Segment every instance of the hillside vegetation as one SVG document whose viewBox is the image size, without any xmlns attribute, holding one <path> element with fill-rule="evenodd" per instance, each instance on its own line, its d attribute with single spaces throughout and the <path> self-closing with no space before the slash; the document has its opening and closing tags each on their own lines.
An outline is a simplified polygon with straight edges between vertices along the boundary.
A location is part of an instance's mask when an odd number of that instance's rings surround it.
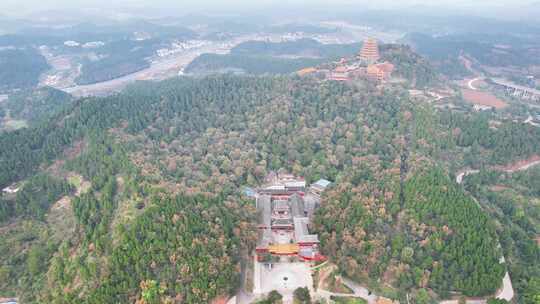
<svg viewBox="0 0 540 304">
<path fill-rule="evenodd" d="M 300 39 L 300 40 L 275 43 L 274 42 L 250 41 L 242 43 L 234 47 L 229 54 L 225 55 L 209 54 L 204 54 L 198 57 L 186 67 L 186 73 L 203 74 L 234 72 L 241 72 L 255 75 L 268 74 L 287 74 L 292 73 L 304 68 L 316 66 L 329 61 L 356 54 L 360 48 L 360 44 L 347 44 L 343 45 L 331 44 L 323 44 L 311 39 Z"/>
<path fill-rule="evenodd" d="M 45 58 L 36 49 L 31 48 L 12 49 L 8 48 L 0 50 L 0 92 L 32 87 L 38 84 L 40 75 L 48 69 L 50 68 Z"/>
<path fill-rule="evenodd" d="M 43 87 L 43 88 L 23 90 L 10 95 L 8 100 L 2 105 L 5 110 L 9 111 L 10 117 L 14 119 L 26 120 L 32 125 L 39 125 L 40 122 L 56 114 L 66 107 L 71 104 L 73 100 L 71 96 L 65 92 L 48 87 Z"/>
<path fill-rule="evenodd" d="M 63 212 L 64 218 L 74 218 L 74 232 L 57 241 L 47 243 L 47 234 L 22 240 L 14 260 L 3 265 L 2 272 L 12 279 L 0 287 L 0 292 L 19 295 L 24 302 L 103 303 L 170 300 L 198 303 L 233 294 L 238 287 L 240 264 L 248 255 L 256 240 L 253 202 L 245 202 L 239 194 L 242 185 L 260 185 L 269 170 L 285 169 L 310 181 L 328 177 L 336 185 L 323 199 L 323 205 L 316 218 L 314 227 L 321 235 L 323 251 L 337 264 L 344 275 L 390 289 L 394 298 L 433 290 L 433 298 L 444 298 L 455 292 L 473 296 L 486 296 L 499 287 L 505 266 L 499 263 L 498 237 L 492 221 L 463 190 L 451 181 L 448 167 L 463 163 L 466 155 L 477 145 L 495 164 L 505 157 L 517 158 L 535 153 L 535 141 L 520 141 L 514 137 L 536 132 L 520 124 L 508 123 L 508 129 L 485 130 L 482 116 L 437 112 L 430 105 L 413 102 L 401 86 L 391 86 L 381 89 L 368 82 L 349 84 L 294 77 L 255 77 L 223 75 L 201 78 L 178 78 L 156 83 L 139 83 L 118 94 L 103 98 L 82 98 L 49 119 L 33 127 L 0 135 L 0 187 L 16 182 L 29 185 L 36 174 L 45 171 L 73 184 L 72 175 L 89 185 L 87 190 L 51 187 L 53 194 L 36 209 L 48 211 L 44 218 L 18 213 L 8 215 L 10 221 L 48 227 L 42 231 L 59 231 L 58 223 L 46 220 L 55 212 Z M 506 148 L 516 142 L 522 145 L 517 153 Z M 70 199 L 65 205 L 56 202 L 63 194 Z M 13 204 L 13 198 L 7 197 L 2 206 Z M 9 240 L 2 238 L 0 244 L 6 248 Z M 463 123 L 459 132 L 455 131 L 458 120 Z M 20 278 L 29 284 L 15 285 Z M 36 268 L 34 254 L 40 258 Z"/>
</svg>

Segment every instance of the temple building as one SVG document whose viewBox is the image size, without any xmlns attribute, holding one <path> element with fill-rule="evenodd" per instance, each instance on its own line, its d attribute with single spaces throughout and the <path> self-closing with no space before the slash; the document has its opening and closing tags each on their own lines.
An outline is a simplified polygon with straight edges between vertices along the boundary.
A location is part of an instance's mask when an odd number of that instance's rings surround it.
<svg viewBox="0 0 540 304">
<path fill-rule="evenodd" d="M 297 70 L 297 75 L 301 76 L 305 76 L 319 72 L 318 71 L 317 69 L 313 67 L 308 67 L 310 68 L 305 68 L 298 71 Z"/>
<path fill-rule="evenodd" d="M 377 41 L 373 38 L 369 38 L 364 41 L 364 42 L 363 46 L 359 55 L 360 59 L 364 61 L 369 64 L 372 64 L 377 62 L 380 58 L 379 50 Z"/>
<path fill-rule="evenodd" d="M 311 185 L 310 190 L 314 193 L 320 196 L 322 192 L 324 192 L 326 189 L 331 183 L 331 182 L 325 179 L 321 179 Z"/>
<path fill-rule="evenodd" d="M 329 78 L 330 80 L 339 81 L 345 81 L 349 80 L 349 78 L 348 69 L 344 66 L 338 66 L 332 71 Z"/>
<path fill-rule="evenodd" d="M 374 64 L 367 67 L 366 71 L 367 75 L 367 77 L 373 80 L 375 80 L 379 82 L 383 82 L 389 80 L 394 69 L 394 65 L 390 63 L 386 62 L 384 63 L 378 64 Z"/>
</svg>

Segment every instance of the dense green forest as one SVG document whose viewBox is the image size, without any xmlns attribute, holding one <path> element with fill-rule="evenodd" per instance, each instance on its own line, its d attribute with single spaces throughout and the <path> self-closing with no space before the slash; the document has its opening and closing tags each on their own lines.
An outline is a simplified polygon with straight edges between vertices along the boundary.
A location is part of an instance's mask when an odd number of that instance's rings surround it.
<svg viewBox="0 0 540 304">
<path fill-rule="evenodd" d="M 475 168 L 479 168 L 487 165 L 497 165 L 508 164 L 518 160 L 523 160 L 540 153 L 540 129 L 530 125 L 509 121 L 504 121 L 498 128 L 490 128 L 489 122 L 491 117 L 489 113 L 471 114 L 444 112 L 437 118 L 447 130 L 451 130 L 455 139 L 454 144 L 465 149 L 464 153 L 465 165 Z M 441 149 L 447 149 L 452 145 L 445 138 L 438 138 Z"/>
<path fill-rule="evenodd" d="M 372 278 L 384 277 L 392 279 L 392 284 L 402 290 L 430 287 L 444 298 L 454 291 L 459 291 L 467 295 L 482 296 L 491 294 L 499 288 L 504 271 L 504 266 L 499 264 L 500 253 L 497 249 L 497 238 L 488 218 L 478 206 L 451 182 L 445 174 L 438 169 L 430 169 L 423 173 L 417 173 L 404 184 L 402 202 L 397 180 L 387 186 L 382 185 L 374 173 L 368 174 L 360 170 L 361 177 L 352 176 L 359 185 L 351 184 L 347 188 L 339 187 L 329 193 L 327 203 L 318 211 L 314 226 L 320 233 L 323 242 L 322 249 L 340 265 L 346 275 L 358 280 L 369 282 L 367 274 Z M 351 192 L 357 193 L 354 197 Z"/>
<path fill-rule="evenodd" d="M 418 53 L 442 64 L 442 70 L 447 69 L 454 76 L 465 74 L 465 70 L 450 67 L 449 64 L 455 63 L 457 58 L 461 55 L 468 55 L 477 60 L 479 63 L 490 66 L 513 66 L 526 67 L 532 65 L 537 65 L 540 63 L 538 55 L 538 42 L 532 37 L 521 37 L 510 33 L 494 35 L 481 34 L 475 35 L 452 35 L 433 37 L 429 35 L 417 33 L 409 34 L 407 38 L 413 45 Z"/>
<path fill-rule="evenodd" d="M 43 120 L 52 116 L 64 108 L 72 103 L 73 99 L 70 95 L 62 91 L 47 87 L 42 88 L 23 90 L 10 95 L 8 100 L 1 106 L 10 112 L 10 118 L 25 120 L 33 124 L 37 125 Z"/>
<path fill-rule="evenodd" d="M 256 237 L 253 224 L 255 213 L 252 204 L 239 198 L 240 186 L 261 184 L 268 171 L 282 168 L 306 178 L 308 183 L 323 177 L 337 182 L 324 198 L 313 227 L 320 233 L 324 251 L 345 275 L 376 286 L 381 277 L 390 287 L 389 297 L 398 298 L 430 288 L 441 299 L 455 291 L 474 296 L 488 295 L 498 288 L 506 265 L 498 263 L 501 252 L 497 248 L 498 229 L 469 196 L 449 179 L 451 174 L 432 166 L 437 160 L 443 166 L 465 165 L 469 157 L 473 163 L 476 150 L 487 156 L 485 164 L 497 164 L 537 153 L 537 130 L 520 123 L 506 122 L 498 128 L 489 128 L 490 113 L 475 114 L 437 111 L 429 105 L 414 102 L 401 86 L 375 87 L 373 83 L 359 81 L 352 85 L 291 76 L 267 77 L 223 75 L 199 78 L 176 78 L 160 82 L 137 83 L 110 97 L 79 99 L 37 125 L 0 136 L 0 187 L 22 182 L 21 202 L 28 208 L 3 208 L 5 221 L 16 212 L 32 234 L 10 249 L 7 244 L 26 232 L 25 227 L 16 225 L 6 230 L 13 235 L 0 241 L 0 248 L 14 257 L 3 264 L 0 274 L 10 278 L 0 289 L 2 293 L 16 294 L 26 302 L 87 303 L 132 302 L 143 299 L 151 303 L 172 298 L 194 304 L 229 295 L 238 287 L 240 260 L 252 250 Z M 73 221 L 72 230 L 61 228 L 61 221 L 50 220 L 57 214 Z M 71 199 L 65 208 L 50 208 L 65 194 Z M 18 198 L 4 197 L 0 206 L 13 206 Z M 37 172 L 49 171 L 49 177 L 43 180 Z M 36 227 L 46 227 L 41 235 L 34 233 Z M 34 193 L 48 193 L 40 201 Z M 17 278 L 29 284 L 16 285 Z M 48 240 L 50 234 L 63 236 Z M 420 74 L 423 68 L 411 67 Z"/>
<path fill-rule="evenodd" d="M 46 59 L 36 50 L 32 48 L 16 49 L 8 49 L 10 48 L 0 50 L 0 92 L 17 89 L 33 87 L 38 84 L 40 75 L 49 68 Z"/>
<path fill-rule="evenodd" d="M 246 73 L 255 75 L 268 74 L 287 74 L 292 73 L 304 68 L 316 66 L 329 61 L 354 55 L 360 50 L 360 44 L 347 44 L 343 45 L 329 44 L 323 44 L 311 39 L 299 39 L 301 40 L 282 42 L 278 43 L 257 41 L 249 41 L 238 45 L 232 49 L 230 54 L 224 55 L 208 54 L 204 54 L 198 57 L 186 67 L 185 73 L 203 74 L 234 72 Z"/>
<path fill-rule="evenodd" d="M 0 200 L 0 222 L 3 222 L 13 217 L 26 216 L 38 219 L 43 219 L 51 204 L 57 200 L 62 196 L 70 193 L 71 189 L 70 185 L 61 180 L 45 174 L 40 174 L 29 179 L 20 189 L 17 193 L 13 201 L 7 200 Z"/>
<path fill-rule="evenodd" d="M 73 189 L 68 183 L 61 179 L 42 173 L 27 180 L 14 197 L 0 197 L 0 223 L 2 238 L 0 238 L 0 283 L 0 291 L 3 296 L 10 295 L 19 295 L 23 301 L 33 302 L 41 291 L 43 286 L 48 265 L 48 261 L 57 249 L 60 242 L 54 235 L 54 230 L 46 224 L 47 217 L 51 214 L 48 209 L 63 196 L 71 194 Z"/>
<path fill-rule="evenodd" d="M 414 52 L 412 50 L 409 46 L 403 45 L 399 45 L 387 44 L 380 47 L 382 58 L 382 60 L 387 61 L 395 65 L 396 69 L 393 74 L 409 81 L 413 87 L 424 88 L 440 83 L 439 76 L 436 71 L 428 61 Z"/>
<path fill-rule="evenodd" d="M 416 257 L 431 257 L 434 265 L 428 285 L 440 292 L 458 290 L 469 296 L 493 294 L 500 286 L 504 271 L 504 266 L 499 264 L 500 253 L 497 249 L 497 239 L 493 225 L 482 209 L 447 177 L 444 172 L 432 169 L 427 173 L 420 174 L 407 182 L 404 189 L 405 203 L 409 215 L 415 222 L 443 228 L 428 239 L 428 245 L 411 247 L 415 252 L 414 264 L 425 272 L 425 260 Z M 414 237 L 416 227 L 411 227 L 405 237 Z M 417 241 L 422 240 L 423 235 L 419 234 Z M 413 273 L 417 273 L 419 269 L 413 269 Z"/>
<path fill-rule="evenodd" d="M 480 202 L 489 213 L 499 224 L 497 228 L 504 253 L 509 264 L 509 270 L 520 303 L 536 303 L 540 288 L 540 250 L 537 244 L 537 238 L 540 232 L 540 208 L 538 204 L 538 198 L 540 194 L 540 171 L 537 167 L 526 171 L 509 174 L 490 170 L 483 170 L 478 174 L 469 176 L 465 180 L 465 186 Z"/>
<path fill-rule="evenodd" d="M 361 44 L 356 43 L 352 44 L 324 44 L 312 39 L 300 39 L 298 40 L 275 43 L 271 42 L 255 41 L 250 41 L 242 43 L 236 46 L 231 50 L 231 54 L 236 55 L 246 55 L 251 56 L 255 55 L 262 56 L 280 57 L 287 56 L 324 58 L 329 59 L 335 58 L 348 57 L 358 53 L 361 48 Z"/>
<path fill-rule="evenodd" d="M 292 73 L 304 68 L 315 66 L 324 62 L 320 59 L 304 58 L 278 58 L 263 56 L 230 55 L 203 54 L 190 63 L 185 70 L 186 73 L 200 74 L 225 73 L 232 72 L 254 74 L 252 75 L 273 74 L 287 74 Z"/>
<path fill-rule="evenodd" d="M 217 297 L 232 294 L 239 285 L 239 265 L 242 248 L 250 243 L 245 243 L 250 230 L 238 229 L 251 221 L 245 204 L 236 204 L 218 199 L 208 199 L 201 196 L 195 197 L 180 197 L 154 201 L 155 207 L 150 207 L 126 230 L 119 233 L 121 244 L 112 251 L 110 267 L 111 275 L 82 302 L 89 303 L 97 303 L 128 302 L 138 294 L 143 282 L 154 279 L 162 289 L 158 295 L 163 300 L 167 298 L 184 303 L 205 303 Z M 157 299 L 151 299 L 150 304 Z"/>
</svg>

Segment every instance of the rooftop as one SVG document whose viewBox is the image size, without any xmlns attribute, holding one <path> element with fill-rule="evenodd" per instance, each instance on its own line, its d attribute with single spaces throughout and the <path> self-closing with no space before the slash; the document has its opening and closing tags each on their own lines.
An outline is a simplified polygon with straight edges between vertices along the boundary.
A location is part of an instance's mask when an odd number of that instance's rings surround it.
<svg viewBox="0 0 540 304">
<path fill-rule="evenodd" d="M 257 198 L 256 204 L 257 202 L 257 207 L 259 214 L 259 224 L 267 228 L 270 228 L 271 224 L 271 210 L 270 196 L 268 195 L 262 195 Z"/>
<path fill-rule="evenodd" d="M 285 187 L 288 188 L 304 188 L 306 186 L 306 182 L 304 181 L 289 181 L 285 182 Z"/>
<path fill-rule="evenodd" d="M 304 201 L 299 195 L 295 194 L 290 197 L 290 202 L 292 214 L 295 217 L 303 217 L 305 216 L 305 212 Z"/>
<path fill-rule="evenodd" d="M 308 227 L 309 219 L 306 217 L 295 217 L 294 220 L 294 228 L 295 238 L 297 243 L 319 243 L 318 236 L 313 234 L 309 234 Z"/>
<path fill-rule="evenodd" d="M 327 188 L 331 183 L 331 182 L 325 179 L 321 179 L 319 180 L 312 185 L 317 186 L 323 188 Z"/>
<path fill-rule="evenodd" d="M 378 44 L 376 40 L 371 38 L 369 38 L 365 40 L 360 53 L 360 58 L 364 60 L 371 61 L 375 61 L 379 60 L 380 56 L 379 55 Z"/>
<path fill-rule="evenodd" d="M 272 203 L 272 208 L 275 210 L 289 210 L 290 208 L 288 201 L 284 200 L 273 200 Z"/>
<path fill-rule="evenodd" d="M 334 71 L 334 72 L 339 73 L 345 73 L 347 72 L 347 68 L 344 66 L 339 66 L 335 68 Z"/>
<path fill-rule="evenodd" d="M 279 244 L 275 245 L 270 245 L 268 248 L 271 253 L 281 255 L 288 255 L 295 254 L 299 252 L 299 246 L 296 244 Z"/>
</svg>

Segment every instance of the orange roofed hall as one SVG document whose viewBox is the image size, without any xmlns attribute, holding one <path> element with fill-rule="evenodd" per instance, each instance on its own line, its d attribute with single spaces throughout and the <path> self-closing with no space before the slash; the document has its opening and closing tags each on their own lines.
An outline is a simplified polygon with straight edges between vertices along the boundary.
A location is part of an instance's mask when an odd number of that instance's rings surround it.
<svg viewBox="0 0 540 304">
<path fill-rule="evenodd" d="M 371 79 L 376 80 L 380 82 L 385 81 L 389 79 L 394 69 L 394 65 L 390 63 L 386 62 L 384 63 L 371 65 L 367 67 L 367 72 L 366 70 L 367 76 Z"/>
</svg>

